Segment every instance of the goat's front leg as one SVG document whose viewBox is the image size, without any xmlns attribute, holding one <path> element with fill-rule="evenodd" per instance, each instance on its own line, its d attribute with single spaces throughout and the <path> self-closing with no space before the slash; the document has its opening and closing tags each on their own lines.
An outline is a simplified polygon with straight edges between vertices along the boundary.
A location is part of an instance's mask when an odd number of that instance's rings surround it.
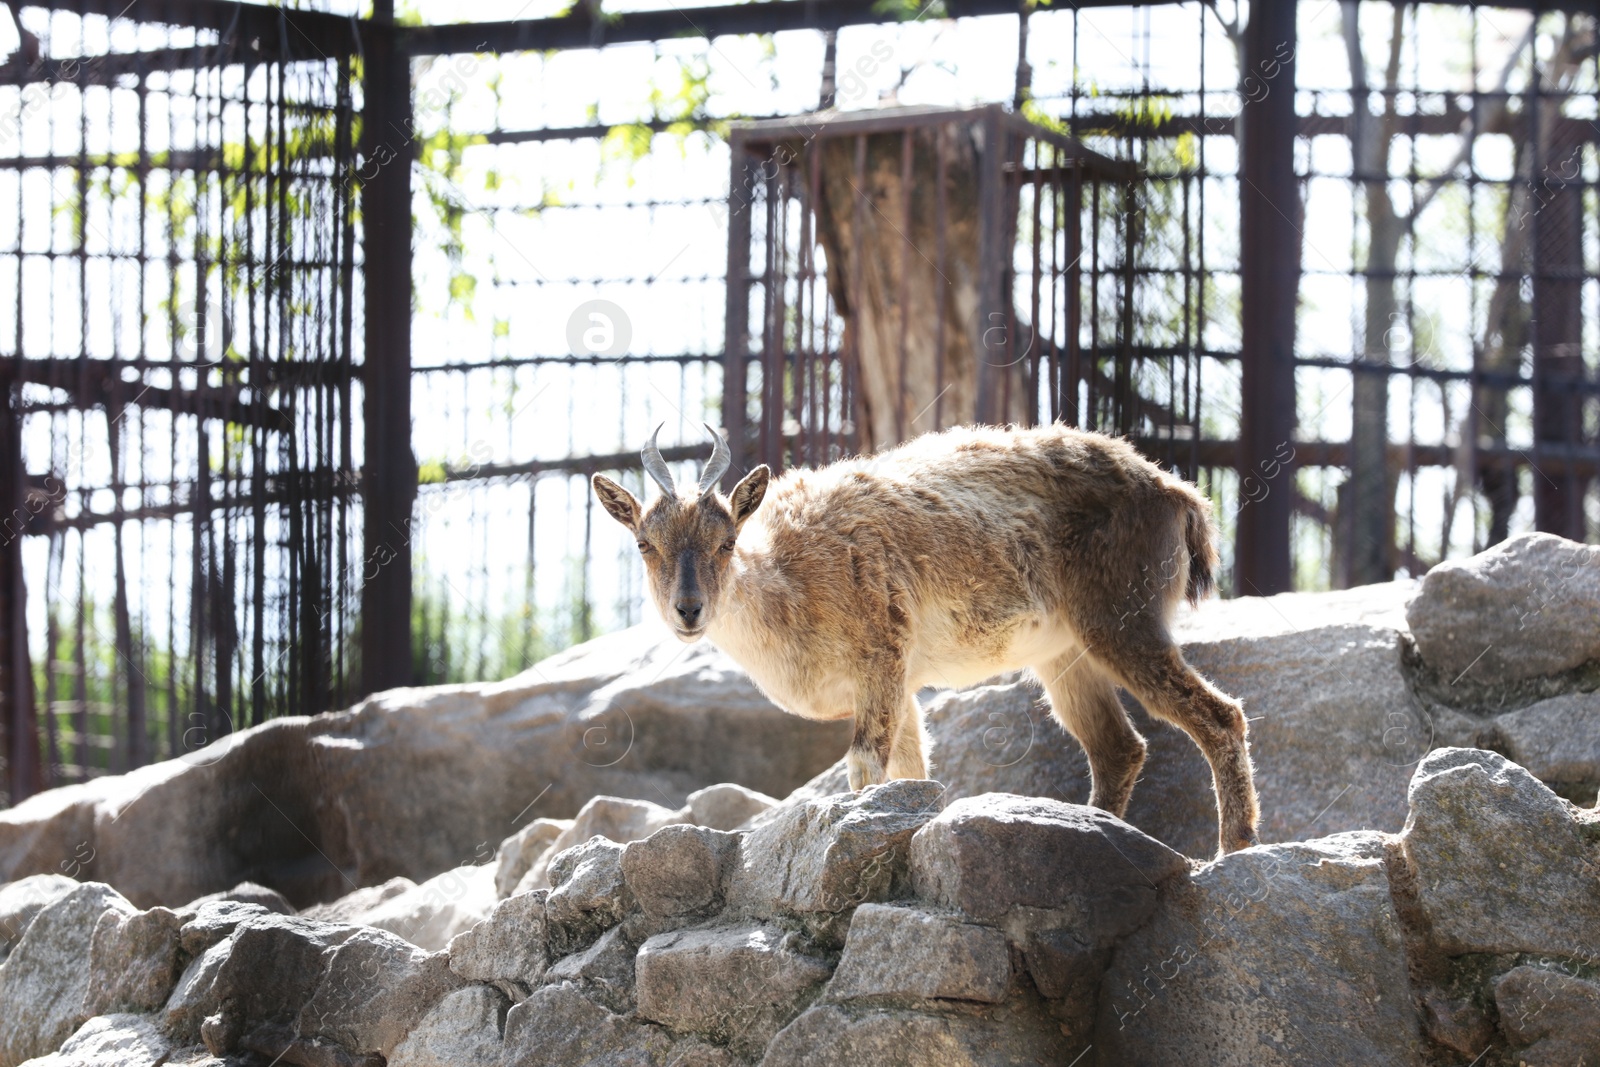
<svg viewBox="0 0 1600 1067">
<path fill-rule="evenodd" d="M 880 663 L 867 670 L 858 685 L 854 735 L 847 757 L 847 767 L 850 787 L 854 791 L 887 781 L 896 737 L 910 705 L 904 686 L 904 671 L 897 662 L 892 667 Z"/>
</svg>

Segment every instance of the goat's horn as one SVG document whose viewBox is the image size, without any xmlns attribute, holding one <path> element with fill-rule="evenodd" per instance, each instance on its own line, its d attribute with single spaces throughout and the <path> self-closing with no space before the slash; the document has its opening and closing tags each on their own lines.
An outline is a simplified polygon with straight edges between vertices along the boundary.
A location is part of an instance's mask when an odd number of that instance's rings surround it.
<svg viewBox="0 0 1600 1067">
<path fill-rule="evenodd" d="M 649 443 L 640 451 L 644 469 L 668 496 L 675 496 L 677 492 L 673 476 L 666 464 L 657 445 L 657 438 L 664 423 L 657 425 Z"/>
<path fill-rule="evenodd" d="M 703 494 L 713 489 L 731 465 L 731 453 L 722 435 L 708 424 L 703 424 L 713 440 L 713 451 L 702 472 L 698 485 L 699 492 Z"/>
</svg>

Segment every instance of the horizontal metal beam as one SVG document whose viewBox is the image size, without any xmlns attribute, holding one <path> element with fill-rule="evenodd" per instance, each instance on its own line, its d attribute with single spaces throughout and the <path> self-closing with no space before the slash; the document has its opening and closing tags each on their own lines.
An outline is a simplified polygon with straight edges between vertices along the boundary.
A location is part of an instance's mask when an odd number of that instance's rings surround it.
<svg viewBox="0 0 1600 1067">
<path fill-rule="evenodd" d="M 607 14 L 597 21 L 587 14 L 588 5 L 579 5 L 566 17 L 414 27 L 403 29 L 403 45 L 414 55 L 583 49 L 677 38 L 711 38 L 728 35 L 764 34 L 800 30 L 837 30 L 846 26 L 993 15 L 1017 15 L 1019 0 L 946 0 L 911 9 L 880 4 L 877 0 L 764 0 L 760 2 Z M 1126 0 L 1076 0 L 1075 8 L 1126 6 Z"/>
<path fill-rule="evenodd" d="M 1501 447 L 1476 449 L 1471 464 L 1477 469 L 1511 469 L 1530 467 L 1552 474 L 1570 471 L 1582 475 L 1600 474 L 1600 449 L 1567 447 L 1563 448 L 1515 449 Z M 1198 465 L 1204 468 L 1233 469 L 1237 463 L 1238 443 L 1234 440 L 1189 440 L 1150 436 L 1135 436 L 1129 440 L 1144 454 L 1154 457 L 1193 455 Z M 1391 442 L 1388 446 L 1388 465 L 1393 469 L 1456 467 L 1461 459 L 1458 449 L 1448 444 L 1411 444 Z M 1285 469 L 1327 468 L 1349 468 L 1350 448 L 1349 441 L 1292 441 L 1293 457 L 1283 465 Z"/>
<path fill-rule="evenodd" d="M 609 14 L 596 21 L 584 12 L 556 18 L 401 27 L 403 46 L 413 55 L 579 49 L 679 38 L 699 38 L 805 30 L 836 30 L 848 26 L 937 19 L 1017 14 L 1019 0 L 947 0 L 897 11 L 874 0 L 761 0 L 753 3 Z M 266 61 L 286 54 L 302 58 L 331 57 L 360 52 L 359 35 L 366 30 L 369 20 L 253 3 L 198 0 L 25 0 L 23 7 L 93 15 L 140 22 L 215 30 Z M 1600 0 L 1502 0 L 1497 8 L 1600 14 Z M 200 49 L 172 49 L 147 69 L 179 69 L 206 57 L 183 55 Z M 1073 9 L 1127 6 L 1127 0 L 1076 0 Z M 1464 7 L 1478 6 L 1475 0 L 1440 0 Z M 1182 0 L 1145 0 L 1158 5 Z"/>
<path fill-rule="evenodd" d="M 242 388 L 234 385 L 198 389 L 157 387 L 120 379 L 123 364 L 108 360 L 62 360 L 25 358 L 8 360 L 3 380 L 13 380 L 65 391 L 71 398 L 71 405 L 78 408 L 127 406 L 161 410 L 259 427 L 270 432 L 289 432 L 294 428 L 287 413 L 275 407 L 241 400 Z"/>
<path fill-rule="evenodd" d="M 106 17 L 112 19 L 214 30 L 237 41 L 263 61 L 288 55 L 303 58 L 345 56 L 359 50 L 358 31 L 360 20 L 319 12 L 240 2 L 229 3 L 216 0 L 24 0 L 23 7 Z"/>
<path fill-rule="evenodd" d="M 590 474 L 611 470 L 637 469 L 643 467 L 639 452 L 570 457 L 557 460 L 540 460 L 510 464 L 484 464 L 446 470 L 443 479 L 445 483 L 513 479 L 529 479 L 548 473 Z M 704 458 L 709 455 L 710 444 L 661 448 L 663 460 L 674 462 Z"/>
</svg>

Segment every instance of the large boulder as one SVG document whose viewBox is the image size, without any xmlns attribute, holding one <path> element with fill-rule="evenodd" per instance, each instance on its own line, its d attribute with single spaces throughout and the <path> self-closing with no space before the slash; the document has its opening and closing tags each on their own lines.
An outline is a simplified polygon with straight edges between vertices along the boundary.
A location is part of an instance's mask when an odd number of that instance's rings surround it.
<svg viewBox="0 0 1600 1067">
<path fill-rule="evenodd" d="M 226 736 L 190 756 L 42 794 L 0 814 L 0 882 L 51 871 L 107 881 L 140 906 L 178 906 L 249 879 L 268 885 L 301 907 L 401 875 L 419 882 L 480 856 L 526 818 L 569 818 L 597 794 L 663 800 L 677 807 L 696 789 L 727 781 L 781 797 L 832 762 L 848 746 L 849 723 L 818 723 L 780 713 L 730 660 L 706 643 L 686 649 L 657 628 L 637 627 L 561 653 L 506 682 L 392 691 L 375 695 L 345 713 L 279 719 Z"/>
<path fill-rule="evenodd" d="M 1306 1063 L 1423 1064 L 1423 1040 L 1408 981 L 1403 929 L 1391 898 L 1384 862 L 1385 835 L 1360 831 L 1304 843 L 1263 846 L 1238 852 L 1169 885 L 1152 919 L 1118 946 L 1101 988 L 1096 1047 L 1101 1064 L 1197 1062 L 1289 1067 Z"/>
<path fill-rule="evenodd" d="M 108 885 L 86 882 L 39 911 L 0 970 L 0 1049 L 0 1067 L 15 1067 L 23 1061 L 52 1053 L 90 1017 L 84 1007 L 89 986 L 91 947 L 97 925 L 107 911 L 131 914 L 136 910 Z"/>
<path fill-rule="evenodd" d="M 1348 830 L 1399 831 L 1406 817 L 1406 788 L 1413 766 L 1435 744 L 1433 719 L 1412 691 L 1403 662 L 1403 604 L 1413 585 L 1399 582 L 1333 594 L 1292 594 L 1209 603 L 1199 611 L 1181 613 L 1176 631 L 1188 661 L 1219 687 L 1242 701 L 1249 722 L 1249 737 L 1261 810 L 1260 835 L 1263 841 L 1305 840 Z M 1214 802 L 1202 793 L 1168 802 L 1209 807 L 1214 830 Z M 1151 829 L 1151 834 L 1191 855 L 1210 856 L 1212 849 L 1188 850 Z"/>
<path fill-rule="evenodd" d="M 1448 681 L 1468 675 L 1476 683 L 1506 683 L 1561 673 L 1600 658 L 1600 546 L 1579 544 L 1544 532 L 1517 536 L 1468 559 L 1447 561 L 1429 571 L 1405 613 L 1423 661 Z"/>
<path fill-rule="evenodd" d="M 1577 957 L 1600 955 L 1600 864 L 1593 843 L 1595 823 L 1519 766 L 1495 752 L 1447 747 L 1433 752 L 1418 767 L 1410 789 L 1411 813 L 1402 839 L 1406 860 L 1411 864 L 1420 908 L 1434 944 L 1445 953 L 1530 953 Z"/>
</svg>

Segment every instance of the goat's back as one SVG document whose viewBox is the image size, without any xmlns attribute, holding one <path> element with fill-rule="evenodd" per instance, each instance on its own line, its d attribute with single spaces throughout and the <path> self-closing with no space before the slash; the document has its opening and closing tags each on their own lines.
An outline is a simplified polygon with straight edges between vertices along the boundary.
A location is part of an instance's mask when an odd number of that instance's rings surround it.
<svg viewBox="0 0 1600 1067">
<path fill-rule="evenodd" d="M 1209 503 L 1199 492 L 1142 457 L 1125 440 L 1054 425 L 1034 428 L 962 427 L 920 437 L 898 447 L 810 471 L 790 471 L 775 483 L 757 517 L 763 538 L 777 557 L 865 560 L 919 599 L 970 595 L 1006 614 L 1020 602 L 1047 606 L 1068 597 L 1109 604 L 1133 590 L 1168 601 L 1194 586 L 1190 557 L 1197 551 L 1210 552 Z M 1205 575 L 1214 556 L 1205 556 Z"/>
</svg>

